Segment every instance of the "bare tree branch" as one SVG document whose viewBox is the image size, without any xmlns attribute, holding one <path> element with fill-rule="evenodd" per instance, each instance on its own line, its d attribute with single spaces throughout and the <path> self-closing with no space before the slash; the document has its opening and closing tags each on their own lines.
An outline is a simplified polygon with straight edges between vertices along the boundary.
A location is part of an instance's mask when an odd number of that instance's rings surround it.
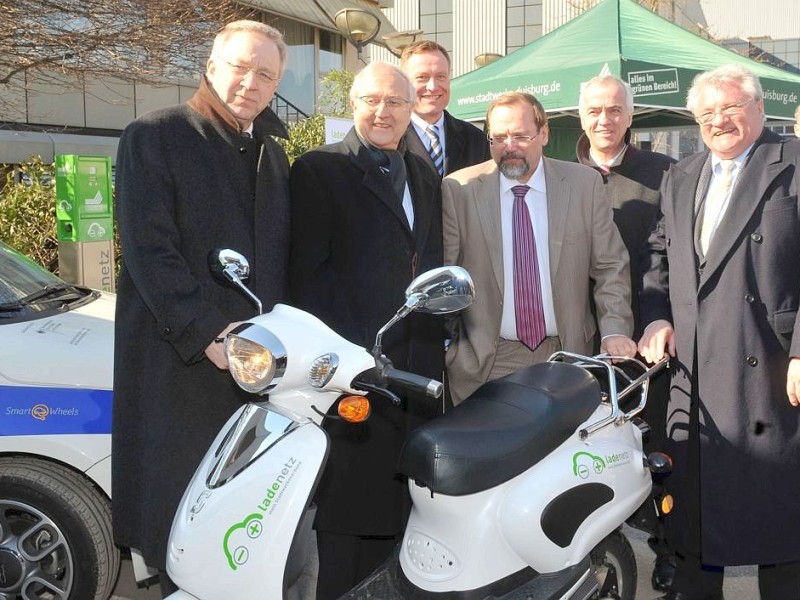
<svg viewBox="0 0 800 600">
<path fill-rule="evenodd" d="M 163 83 L 166 78 L 179 78 L 197 75 L 208 55 L 210 40 L 223 23 L 238 18 L 252 17 L 253 13 L 235 0 L 45 0 L 0 0 L 0 85 L 0 89 L 10 93 L 41 83 L 51 83 L 56 76 L 61 84 L 78 89 L 86 79 L 110 78 L 125 82 Z"/>
</svg>

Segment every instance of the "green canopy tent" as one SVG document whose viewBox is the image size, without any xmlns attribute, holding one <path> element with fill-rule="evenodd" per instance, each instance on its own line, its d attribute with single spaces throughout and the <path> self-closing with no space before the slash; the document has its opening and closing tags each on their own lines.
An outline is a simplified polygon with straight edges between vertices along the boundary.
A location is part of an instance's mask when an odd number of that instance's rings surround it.
<svg viewBox="0 0 800 600">
<path fill-rule="evenodd" d="M 634 91 L 634 128 L 653 129 L 695 124 L 690 113 L 685 109 L 686 93 L 695 74 L 733 61 L 744 64 L 757 74 L 764 90 L 766 113 L 769 121 L 791 121 L 800 97 L 800 76 L 749 59 L 706 40 L 666 20 L 631 0 L 603 0 L 594 7 L 560 27 L 502 59 L 454 79 L 451 86 L 451 99 L 448 109 L 455 117 L 476 121 L 484 120 L 489 101 L 507 91 L 528 91 L 538 98 L 548 113 L 552 130 L 563 128 L 578 132 L 577 105 L 581 84 L 600 73 L 613 73 L 628 82 Z"/>
</svg>

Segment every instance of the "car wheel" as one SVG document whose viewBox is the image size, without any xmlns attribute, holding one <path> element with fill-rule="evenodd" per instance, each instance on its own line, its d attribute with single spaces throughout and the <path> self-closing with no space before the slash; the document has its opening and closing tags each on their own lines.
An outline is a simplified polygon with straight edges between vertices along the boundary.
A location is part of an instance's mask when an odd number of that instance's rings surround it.
<svg viewBox="0 0 800 600">
<path fill-rule="evenodd" d="M 0 457 L 0 574 L 0 600 L 23 598 L 34 600 L 105 600 L 110 597 L 119 572 L 120 554 L 112 539 L 110 501 L 81 475 L 61 465 L 36 458 L 18 457 Z"/>
</svg>

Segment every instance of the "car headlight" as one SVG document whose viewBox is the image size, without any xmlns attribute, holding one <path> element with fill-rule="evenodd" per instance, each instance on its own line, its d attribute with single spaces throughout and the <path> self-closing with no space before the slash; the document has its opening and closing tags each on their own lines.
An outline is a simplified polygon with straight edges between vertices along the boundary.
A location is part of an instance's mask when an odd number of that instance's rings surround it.
<svg viewBox="0 0 800 600">
<path fill-rule="evenodd" d="M 229 364 L 229 370 L 237 384 L 246 391 L 253 393 L 265 393 L 277 386 L 280 382 L 285 372 L 287 361 L 286 350 L 278 338 L 268 330 L 256 324 L 245 323 L 232 330 L 226 338 L 225 346 Z"/>
</svg>

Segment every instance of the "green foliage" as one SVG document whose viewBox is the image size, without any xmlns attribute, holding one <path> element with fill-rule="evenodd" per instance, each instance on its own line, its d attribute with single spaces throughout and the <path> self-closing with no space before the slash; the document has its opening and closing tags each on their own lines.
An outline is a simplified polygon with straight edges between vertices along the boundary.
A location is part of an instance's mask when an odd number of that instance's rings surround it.
<svg viewBox="0 0 800 600">
<path fill-rule="evenodd" d="M 330 71 L 321 81 L 321 91 L 319 99 L 319 113 L 289 126 L 289 140 L 280 140 L 287 154 L 290 163 L 309 150 L 319 147 L 325 143 L 324 126 L 325 128 L 325 115 L 343 118 L 352 118 L 352 113 L 349 102 L 349 91 L 355 76 L 353 72 L 344 69 Z"/>
<path fill-rule="evenodd" d="M 279 140 L 282 144 L 291 164 L 297 158 L 309 150 L 323 145 L 325 140 L 324 135 L 324 127 L 325 117 L 321 114 L 317 114 L 299 121 L 289 126 L 289 140 Z"/>
<path fill-rule="evenodd" d="M 352 112 L 349 101 L 349 92 L 356 74 L 345 69 L 340 70 L 331 70 L 321 81 L 321 91 L 319 99 L 319 112 L 324 115 L 347 118 L 352 118 Z"/>
<path fill-rule="evenodd" d="M 50 271 L 58 272 L 58 261 L 55 208 L 55 183 L 53 165 L 44 164 L 39 157 L 33 157 L 28 161 L 18 166 L 16 171 L 6 168 L 5 184 L 0 193 L 0 239 L 29 257 Z"/>
</svg>

